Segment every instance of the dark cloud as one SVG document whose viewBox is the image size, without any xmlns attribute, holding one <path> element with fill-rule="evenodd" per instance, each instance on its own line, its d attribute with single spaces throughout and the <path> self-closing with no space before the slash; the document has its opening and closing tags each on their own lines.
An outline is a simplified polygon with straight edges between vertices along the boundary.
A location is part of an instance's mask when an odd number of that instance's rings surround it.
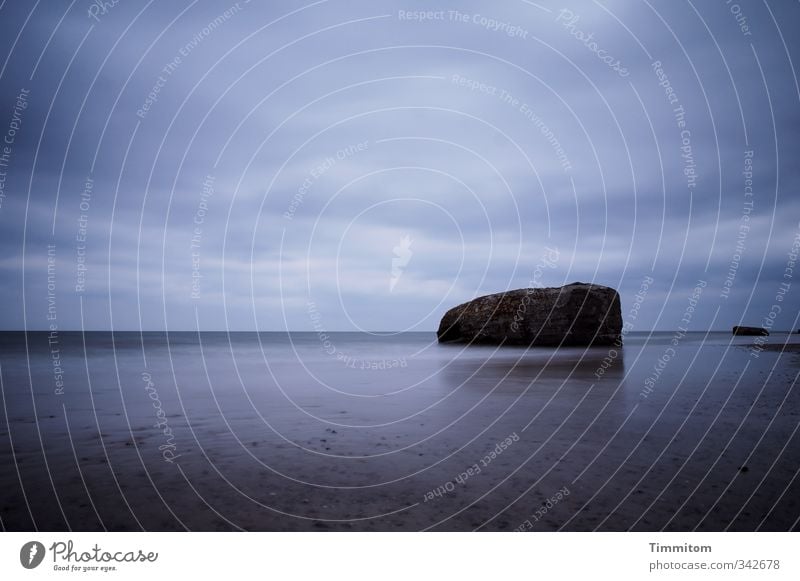
<svg viewBox="0 0 800 581">
<path fill-rule="evenodd" d="M 0 139 L 11 129 L 19 90 L 31 91 L 13 140 L 0 209 L 0 291 L 8 301 L 0 319 L 2 328 L 46 328 L 47 244 L 56 245 L 60 328 L 79 327 L 81 300 L 89 328 L 136 328 L 209 329 L 311 329 L 306 303 L 315 301 L 329 329 L 433 329 L 446 307 L 480 294 L 531 284 L 545 248 L 558 249 L 559 262 L 538 273 L 535 283 L 554 285 L 585 279 L 616 286 L 628 305 L 646 275 L 655 279 L 637 325 L 673 329 L 697 280 L 708 281 L 694 325 L 721 327 L 743 320 L 758 324 L 775 300 L 798 229 L 798 85 L 793 65 L 799 54 L 790 24 L 799 17 L 797 5 L 741 2 L 739 20 L 727 4 L 576 3 L 554 9 L 532 3 L 337 2 L 313 3 L 119 3 L 92 19 L 82 3 L 39 6 L 5 2 L 0 12 L 4 66 L 0 88 Z M 799 302 L 789 292 L 777 327 L 793 327 Z M 404 239 L 411 257 L 394 281 L 391 262 Z M 745 157 L 752 154 L 752 196 L 745 194 Z M 76 292 L 79 260 L 85 260 L 86 287 Z M 413 20 L 414 11 L 429 11 L 427 21 Z M 93 184 L 89 201 L 83 198 L 88 178 Z M 733 280 L 730 294 L 721 293 L 726 280 Z M 84 222 L 86 241 L 77 240 Z"/>
</svg>

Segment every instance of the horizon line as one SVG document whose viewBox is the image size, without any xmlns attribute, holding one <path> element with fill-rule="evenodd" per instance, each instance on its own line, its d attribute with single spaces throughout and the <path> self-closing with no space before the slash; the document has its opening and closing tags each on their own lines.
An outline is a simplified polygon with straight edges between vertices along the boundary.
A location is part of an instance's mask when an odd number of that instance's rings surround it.
<svg viewBox="0 0 800 581">
<path fill-rule="evenodd" d="M 206 329 L 202 330 L 194 329 L 180 329 L 176 330 L 162 329 L 0 329 L 0 333 L 113 333 L 234 333 L 302 333 L 319 334 L 318 330 L 244 330 Z M 437 330 L 423 331 L 381 330 L 326 330 L 321 332 L 328 333 L 388 334 L 429 333 L 437 334 Z M 724 332 L 733 334 L 731 329 L 707 329 L 686 331 L 682 329 L 651 329 L 645 330 L 630 331 L 624 334 L 663 333 L 672 333 L 676 332 L 687 333 L 699 333 Z M 768 330 L 768 334 L 800 334 L 800 329 L 790 330 Z M 748 336 L 746 335 L 734 335 L 738 336 Z"/>
</svg>

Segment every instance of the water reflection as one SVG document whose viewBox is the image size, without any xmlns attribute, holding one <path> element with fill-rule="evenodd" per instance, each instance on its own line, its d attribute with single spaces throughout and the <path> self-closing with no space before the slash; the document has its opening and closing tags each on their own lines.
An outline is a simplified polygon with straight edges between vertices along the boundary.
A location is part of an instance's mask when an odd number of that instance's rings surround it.
<svg viewBox="0 0 800 581">
<path fill-rule="evenodd" d="M 592 383 L 612 381 L 616 385 L 625 375 L 624 350 L 604 347 L 545 349 L 539 348 L 527 350 L 523 349 L 505 348 L 496 350 L 483 347 L 470 347 L 449 358 L 443 358 L 441 362 L 441 376 L 446 383 L 453 387 L 463 384 L 474 387 L 491 388 L 500 384 L 504 387 L 513 386 L 526 387 L 533 382 L 559 382 L 570 381 Z M 451 345 L 445 349 L 455 349 Z"/>
</svg>

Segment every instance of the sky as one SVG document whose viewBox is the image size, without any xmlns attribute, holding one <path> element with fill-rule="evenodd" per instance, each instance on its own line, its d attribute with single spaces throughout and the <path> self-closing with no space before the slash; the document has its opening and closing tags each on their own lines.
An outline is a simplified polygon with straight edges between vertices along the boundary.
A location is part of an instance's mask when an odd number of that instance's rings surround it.
<svg viewBox="0 0 800 581">
<path fill-rule="evenodd" d="M 624 317 L 634 331 L 727 329 L 739 323 L 791 330 L 799 326 L 800 269 L 794 263 L 800 240 L 799 151 L 800 91 L 793 63 L 800 62 L 797 2 L 718 1 L 712 2 L 404 2 L 324 0 L 313 2 L 6 1 L 0 4 L 0 228 L 0 329 L 231 330 L 434 331 L 446 309 L 478 296 L 518 288 L 590 282 L 619 289 Z"/>
</svg>

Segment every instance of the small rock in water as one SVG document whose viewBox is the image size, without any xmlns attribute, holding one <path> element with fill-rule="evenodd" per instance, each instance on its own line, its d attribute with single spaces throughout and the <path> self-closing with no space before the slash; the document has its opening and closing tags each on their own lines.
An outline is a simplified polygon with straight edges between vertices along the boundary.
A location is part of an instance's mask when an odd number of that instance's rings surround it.
<svg viewBox="0 0 800 581">
<path fill-rule="evenodd" d="M 732 330 L 732 335 L 747 336 L 768 336 L 769 334 L 768 330 L 760 327 L 734 326 Z"/>
</svg>

